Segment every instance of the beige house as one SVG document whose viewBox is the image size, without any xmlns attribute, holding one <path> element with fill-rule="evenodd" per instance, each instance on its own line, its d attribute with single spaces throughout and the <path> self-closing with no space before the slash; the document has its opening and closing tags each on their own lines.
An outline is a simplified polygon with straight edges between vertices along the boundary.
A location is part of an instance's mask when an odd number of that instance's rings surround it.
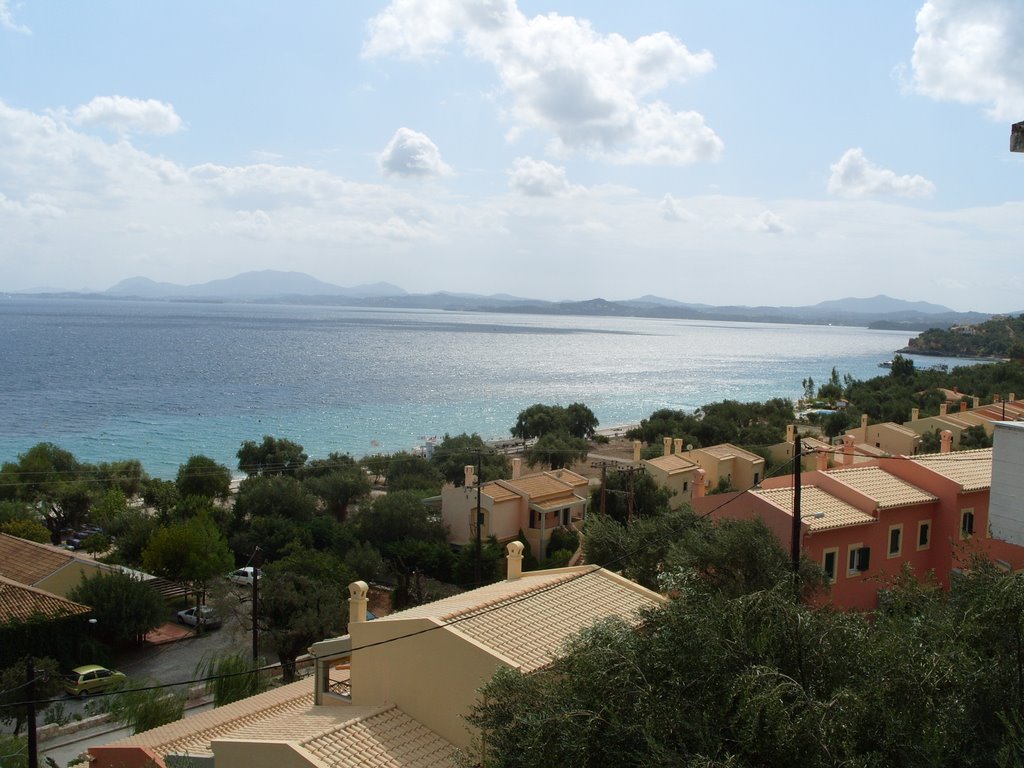
<svg viewBox="0 0 1024 768">
<path fill-rule="evenodd" d="M 764 477 L 764 468 L 765 462 L 762 457 L 731 444 L 727 443 L 706 448 L 698 448 L 687 452 L 687 458 L 698 464 L 705 473 L 705 486 L 713 490 L 723 478 L 734 489 L 745 490 L 760 484 Z"/>
<path fill-rule="evenodd" d="M 912 413 L 912 417 L 909 422 L 905 422 L 903 426 L 919 435 L 922 435 L 936 431 L 941 432 L 948 430 L 952 433 L 952 445 L 954 449 L 958 448 L 962 432 L 975 425 L 974 421 L 960 418 L 960 413 L 950 414 L 946 411 L 944 403 L 940 407 L 940 414 L 936 416 L 921 418 L 916 417 L 916 408 Z"/>
<path fill-rule="evenodd" d="M 685 458 L 680 453 L 675 453 L 641 461 L 645 471 L 659 487 L 666 488 L 671 492 L 670 506 L 674 511 L 691 502 L 693 495 L 693 484 L 696 479 L 696 474 L 700 469 L 699 465 Z"/>
<path fill-rule="evenodd" d="M 348 635 L 316 643 L 309 651 L 315 659 L 315 681 L 304 681 L 102 747 L 90 749 L 93 768 L 141 768 L 143 756 L 159 767 L 184 764 L 185 759 L 214 768 L 324 768 L 328 766 L 371 766 L 378 768 L 449 766 L 455 750 L 479 748 L 479 737 L 463 719 L 479 697 L 479 690 L 502 666 L 530 674 L 553 663 L 571 636 L 598 621 L 613 617 L 638 623 L 640 610 L 664 603 L 665 598 L 615 574 L 591 565 L 521 573 L 522 543 L 509 543 L 508 577 L 505 581 L 367 622 L 367 584 L 357 581 L 350 586 Z"/>
<path fill-rule="evenodd" d="M 801 446 L 803 453 L 801 464 L 802 469 L 808 471 L 815 469 L 825 469 L 832 463 L 834 450 L 833 446 L 815 436 L 805 436 L 801 435 Z M 769 447 L 768 451 L 773 461 L 780 465 L 787 464 L 792 460 L 795 451 L 796 425 L 788 425 L 785 441 Z"/>
<path fill-rule="evenodd" d="M 869 424 L 867 414 L 862 414 L 861 419 L 861 425 L 858 429 L 848 430 L 846 434 L 854 437 L 856 443 L 871 446 L 887 455 L 914 456 L 920 451 L 921 433 L 907 427 L 890 422 L 886 422 L 875 424 Z"/>
<path fill-rule="evenodd" d="M 481 539 L 485 540 L 492 536 L 502 543 L 515 539 L 522 530 L 530 545 L 532 553 L 539 561 L 543 561 L 552 530 L 559 527 L 570 527 L 583 521 L 588 503 L 588 479 L 564 468 L 520 476 L 521 460 L 513 459 L 513 479 L 492 481 L 477 487 L 473 467 L 466 466 L 466 483 L 461 487 L 447 485 L 441 490 L 441 517 L 449 532 L 449 541 L 459 547 L 475 543 L 478 491 L 482 516 Z"/>
<path fill-rule="evenodd" d="M 35 542 L 0 533 L 0 576 L 50 593 L 65 598 L 76 587 L 80 585 L 83 576 L 90 577 L 102 572 L 112 572 L 113 568 L 54 546 Z"/>
</svg>

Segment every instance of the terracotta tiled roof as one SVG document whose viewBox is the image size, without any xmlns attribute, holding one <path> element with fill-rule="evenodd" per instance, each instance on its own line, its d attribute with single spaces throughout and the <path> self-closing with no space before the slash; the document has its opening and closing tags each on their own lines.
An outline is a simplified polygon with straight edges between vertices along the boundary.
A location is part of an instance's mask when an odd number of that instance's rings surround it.
<svg viewBox="0 0 1024 768">
<path fill-rule="evenodd" d="M 547 497 L 571 494 L 574 486 L 546 473 L 524 476 L 517 480 L 499 481 L 503 486 L 522 495 L 528 496 L 532 500 L 542 501 Z"/>
<path fill-rule="evenodd" d="M 877 519 L 819 488 L 814 486 L 801 486 L 801 519 L 808 524 L 810 531 L 815 532 L 865 524 L 875 523 Z M 752 492 L 756 495 L 791 513 L 793 509 L 793 488 L 784 488 L 766 489 Z"/>
<path fill-rule="evenodd" d="M 339 768 L 431 768 L 435 766 L 451 767 L 455 748 L 451 743 L 393 706 L 377 707 L 371 712 L 352 719 L 312 738 L 302 741 L 301 746 L 323 765 Z M 346 708 L 330 707 L 335 710 Z"/>
<path fill-rule="evenodd" d="M 13 620 L 26 620 L 38 615 L 50 619 L 83 614 L 91 611 L 88 606 L 59 597 L 43 590 L 37 589 L 0 576 L 0 624 Z"/>
<path fill-rule="evenodd" d="M 311 709 L 313 705 L 313 681 L 307 679 L 278 688 L 144 732 L 113 743 L 111 746 L 144 745 L 161 755 L 174 754 L 186 754 L 200 756 L 212 756 L 211 743 L 216 738 L 230 737 L 242 730 L 257 724 Z"/>
<path fill-rule="evenodd" d="M 70 553 L 52 546 L 34 542 L 0 533 L 0 575 L 23 584 L 33 585 L 44 579 L 75 559 Z"/>
<path fill-rule="evenodd" d="M 480 492 L 490 498 L 495 502 L 501 502 L 520 498 L 520 495 L 494 482 L 484 484 Z"/>
<path fill-rule="evenodd" d="M 828 476 L 850 487 L 873 500 L 878 509 L 894 508 L 937 501 L 937 497 L 875 466 L 853 468 L 828 470 Z"/>
<path fill-rule="evenodd" d="M 729 443 L 726 443 L 705 448 L 695 449 L 718 459 L 741 458 L 753 462 L 763 462 L 764 458 Z"/>
<path fill-rule="evenodd" d="M 889 456 L 889 452 L 864 442 L 855 444 L 854 449 L 855 456 L 861 456 L 882 457 Z"/>
<path fill-rule="evenodd" d="M 992 469 L 992 448 L 920 455 L 914 459 L 916 463 L 959 484 L 964 492 L 983 490 L 991 487 Z"/>
<path fill-rule="evenodd" d="M 683 458 L 677 454 L 672 454 L 653 458 L 645 461 L 646 464 L 652 465 L 666 472 L 670 475 L 692 470 L 699 466 L 695 463 Z"/>
<path fill-rule="evenodd" d="M 834 447 L 829 443 L 815 437 L 802 437 L 801 440 L 802 448 L 805 450 L 814 450 L 833 451 Z"/>
<path fill-rule="evenodd" d="M 531 671 L 550 663 L 570 636 L 601 619 L 612 617 L 631 619 L 639 609 L 663 603 L 664 597 L 595 566 L 580 566 L 525 574 L 519 579 L 501 582 L 378 618 L 377 622 L 422 618 L 431 618 L 494 650 L 525 671 Z"/>
<path fill-rule="evenodd" d="M 880 427 L 884 426 L 886 429 L 908 437 L 916 437 L 917 433 L 908 428 L 893 422 L 886 422 L 886 423 L 878 425 Z"/>
</svg>

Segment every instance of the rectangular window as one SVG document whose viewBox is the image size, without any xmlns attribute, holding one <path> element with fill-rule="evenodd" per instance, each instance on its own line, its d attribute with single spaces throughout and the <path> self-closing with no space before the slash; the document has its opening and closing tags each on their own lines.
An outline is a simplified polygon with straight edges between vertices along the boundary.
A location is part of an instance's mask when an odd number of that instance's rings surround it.
<svg viewBox="0 0 1024 768">
<path fill-rule="evenodd" d="M 860 543 L 849 547 L 848 571 L 847 576 L 853 576 L 868 570 L 870 563 L 870 548 L 862 546 Z"/>
<path fill-rule="evenodd" d="M 836 583 L 836 577 L 838 549 L 830 549 L 823 552 L 823 567 L 826 577 L 827 583 L 832 584 Z"/>
<path fill-rule="evenodd" d="M 961 534 L 962 538 L 969 538 L 974 532 L 974 524 L 975 522 L 973 509 L 964 509 L 961 513 Z"/>
<path fill-rule="evenodd" d="M 902 548 L 902 539 L 903 525 L 900 524 L 889 527 L 888 552 L 888 558 L 894 558 L 900 556 Z"/>
<path fill-rule="evenodd" d="M 918 530 L 917 549 L 920 550 L 928 549 L 930 546 L 930 520 L 926 520 L 918 522 Z"/>
<path fill-rule="evenodd" d="M 685 492 L 688 491 L 688 481 L 684 481 L 682 490 Z"/>
<path fill-rule="evenodd" d="M 760 473 L 756 472 L 754 474 L 754 485 L 758 485 L 760 482 Z"/>
</svg>

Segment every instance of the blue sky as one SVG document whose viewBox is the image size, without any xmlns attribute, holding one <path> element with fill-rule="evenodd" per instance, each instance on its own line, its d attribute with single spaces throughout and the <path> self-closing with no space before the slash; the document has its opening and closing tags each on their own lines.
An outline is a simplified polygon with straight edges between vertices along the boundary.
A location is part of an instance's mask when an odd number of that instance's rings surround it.
<svg viewBox="0 0 1024 768">
<path fill-rule="evenodd" d="M 630 298 L 648 294 L 704 303 L 792 305 L 880 293 L 990 312 L 1024 309 L 1024 156 L 1008 152 L 1009 125 L 1024 119 L 1024 5 L 1017 0 L 888 0 L 885 4 L 753 1 L 600 3 L 521 0 L 361 2 L 67 3 L 50 0 L 0 0 L 0 291 L 44 287 L 101 289 L 136 275 L 179 283 L 205 282 L 252 269 L 295 269 L 344 286 L 388 280 L 411 292 L 458 291 L 555 299 Z"/>
</svg>

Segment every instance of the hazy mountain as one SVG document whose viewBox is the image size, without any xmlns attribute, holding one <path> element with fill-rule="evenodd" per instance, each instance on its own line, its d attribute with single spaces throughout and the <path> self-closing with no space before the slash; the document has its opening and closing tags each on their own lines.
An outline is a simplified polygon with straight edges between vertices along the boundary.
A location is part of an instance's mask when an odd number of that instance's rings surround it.
<svg viewBox="0 0 1024 768">
<path fill-rule="evenodd" d="M 233 277 L 199 284 L 181 285 L 153 281 L 143 277 L 132 278 L 122 281 L 104 292 L 112 296 L 136 296 L 142 298 L 205 298 L 246 299 L 297 296 L 339 296 L 355 298 L 365 298 L 400 295 L 406 294 L 401 288 L 387 283 L 378 283 L 347 288 L 324 282 L 303 273 L 269 270 L 242 273 Z"/>
<path fill-rule="evenodd" d="M 912 302 L 894 298 L 884 295 L 878 295 L 870 298 L 847 298 L 820 302 L 813 307 L 825 311 L 834 311 L 876 315 L 893 313 L 910 312 L 918 312 L 924 314 L 945 314 L 954 313 L 953 309 L 943 306 L 921 301 Z"/>
</svg>

